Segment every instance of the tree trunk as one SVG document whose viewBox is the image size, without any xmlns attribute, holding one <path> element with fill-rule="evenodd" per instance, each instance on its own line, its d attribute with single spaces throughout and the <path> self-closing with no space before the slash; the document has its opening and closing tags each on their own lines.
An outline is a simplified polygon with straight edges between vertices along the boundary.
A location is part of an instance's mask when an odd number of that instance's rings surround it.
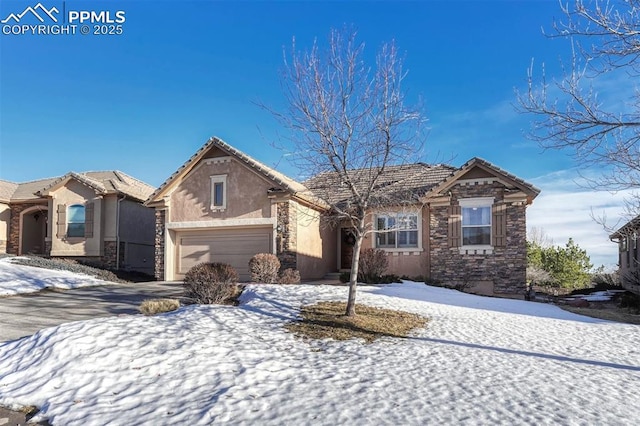
<svg viewBox="0 0 640 426">
<path fill-rule="evenodd" d="M 355 306 L 356 302 L 357 284 L 360 250 L 363 242 L 364 236 L 364 232 L 358 232 L 356 236 L 356 240 L 353 249 L 351 272 L 350 277 L 348 299 L 346 311 L 346 316 L 356 316 Z"/>
</svg>

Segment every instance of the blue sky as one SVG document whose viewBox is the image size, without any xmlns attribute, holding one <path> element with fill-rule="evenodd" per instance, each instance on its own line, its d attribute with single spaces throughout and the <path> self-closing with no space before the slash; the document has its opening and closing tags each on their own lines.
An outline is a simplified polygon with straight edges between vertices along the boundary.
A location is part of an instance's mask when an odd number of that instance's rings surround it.
<svg viewBox="0 0 640 426">
<path fill-rule="evenodd" d="M 545 62 L 548 75 L 559 76 L 559 60 L 570 52 L 566 40 L 546 38 L 541 31 L 562 15 L 556 0 L 521 1 L 321 2 L 115 1 L 67 1 L 63 3 L 66 10 L 122 10 L 126 12 L 122 35 L 0 35 L 0 178 L 17 182 L 64 174 L 69 171 L 116 169 L 158 186 L 213 134 L 250 155 L 295 177 L 299 173 L 270 145 L 282 131 L 271 115 L 255 105 L 259 101 L 279 109 L 283 104 L 279 81 L 283 52 L 295 35 L 298 45 L 309 46 L 315 37 L 324 41 L 330 28 L 353 24 L 372 55 L 382 42 L 394 39 L 406 56 L 405 65 L 409 72 L 406 84 L 411 99 L 422 97 L 430 129 L 422 162 L 447 161 L 459 166 L 473 156 L 480 156 L 539 186 L 544 192 L 529 210 L 529 225 L 542 227 L 558 245 L 571 236 L 591 253 L 594 263 L 616 264 L 616 246 L 607 241 L 607 234 L 588 217 L 592 207 L 617 215 L 622 198 L 604 192 L 595 196 L 575 184 L 576 166 L 564 152 L 543 151 L 524 136 L 531 119 L 514 111 L 515 89 L 525 89 L 527 69 L 534 57 L 537 63 Z M 38 1 L 1 1 L 0 18 L 20 12 Z M 43 6 L 62 9 L 63 1 L 42 1 Z M 571 205 L 561 202 L 575 196 Z"/>
</svg>

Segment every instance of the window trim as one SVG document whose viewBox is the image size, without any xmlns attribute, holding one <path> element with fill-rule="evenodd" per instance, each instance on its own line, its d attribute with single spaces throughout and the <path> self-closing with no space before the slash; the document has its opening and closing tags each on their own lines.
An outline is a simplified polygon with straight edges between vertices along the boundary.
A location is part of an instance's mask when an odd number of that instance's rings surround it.
<svg viewBox="0 0 640 426">
<path fill-rule="evenodd" d="M 211 194 L 210 209 L 213 211 L 222 211 L 226 210 L 227 206 L 227 196 L 228 190 L 227 179 L 227 175 L 226 174 L 222 175 L 216 175 L 210 176 L 210 196 Z M 222 197 L 222 205 L 215 205 L 215 189 L 216 183 L 221 183 L 223 192 Z"/>
<path fill-rule="evenodd" d="M 381 250 L 392 253 L 402 253 L 419 252 L 423 251 L 422 234 L 422 209 L 415 211 L 397 211 L 381 212 L 374 214 L 374 231 L 372 241 L 372 248 Z M 408 247 L 399 247 L 397 235 L 399 231 L 408 231 L 406 230 L 397 229 L 397 218 L 404 215 L 409 216 L 416 216 L 417 226 L 415 230 L 417 233 L 417 245 Z M 394 217 L 396 221 L 396 228 L 392 231 L 388 231 L 388 233 L 394 232 L 396 234 L 395 247 L 390 247 L 378 246 L 378 234 L 383 233 L 378 231 L 378 217 Z M 414 229 L 410 229 L 412 232 Z"/>
<path fill-rule="evenodd" d="M 85 239 L 86 223 L 86 205 L 82 204 L 71 204 L 66 209 L 66 237 L 69 239 Z M 77 208 L 82 208 L 83 218 L 82 222 L 78 221 L 72 221 L 71 208 Z M 70 230 L 69 225 L 82 224 L 82 235 L 70 235 Z"/>
<path fill-rule="evenodd" d="M 493 232 L 493 207 L 495 203 L 495 197 L 477 197 L 475 198 L 469 198 L 461 199 L 458 201 L 460 208 L 460 253 L 466 253 L 472 251 L 484 251 L 490 254 L 493 250 L 494 239 Z M 489 208 L 489 224 L 481 226 L 464 226 L 464 208 Z M 470 244 L 464 245 L 464 227 L 489 227 L 489 244 L 469 245 Z"/>
</svg>

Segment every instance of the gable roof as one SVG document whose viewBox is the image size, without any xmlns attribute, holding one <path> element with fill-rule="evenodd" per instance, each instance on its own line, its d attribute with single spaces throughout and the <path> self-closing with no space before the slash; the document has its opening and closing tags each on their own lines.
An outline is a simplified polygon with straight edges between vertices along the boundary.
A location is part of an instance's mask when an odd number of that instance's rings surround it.
<svg viewBox="0 0 640 426">
<path fill-rule="evenodd" d="M 423 163 L 415 163 L 402 165 L 387 166 L 379 177 L 373 192 L 384 193 L 386 197 L 393 197 L 394 192 L 405 196 L 408 190 L 414 198 L 422 195 L 449 176 L 457 169 L 451 166 L 442 164 L 430 165 Z M 303 183 L 319 197 L 325 198 L 330 204 L 338 204 L 351 197 L 351 191 L 341 182 L 337 172 L 325 172 L 307 180 Z M 365 190 L 370 172 L 377 169 L 354 169 L 347 171 L 349 177 L 359 190 Z"/>
<path fill-rule="evenodd" d="M 628 236 L 639 233 L 640 225 L 640 214 L 629 221 L 619 228 L 609 236 L 610 240 L 618 238 L 622 238 Z"/>
<path fill-rule="evenodd" d="M 496 176 L 501 178 L 520 190 L 527 194 L 527 202 L 531 203 L 534 198 L 540 193 L 540 189 L 518 177 L 495 165 L 479 157 L 474 157 L 461 166 L 459 169 L 446 178 L 439 184 L 431 188 L 428 195 L 433 195 L 444 192 L 451 187 L 467 173 L 475 167 L 478 167 Z"/>
<path fill-rule="evenodd" d="M 0 202 L 9 202 L 13 194 L 18 186 L 18 184 L 4 180 L 0 180 Z"/>
<path fill-rule="evenodd" d="M 254 159 L 248 155 L 236 149 L 215 136 L 210 138 L 207 142 L 149 196 L 146 202 L 148 204 L 159 200 L 163 193 L 182 177 L 191 171 L 206 154 L 211 148 L 216 147 L 231 156 L 235 158 L 252 170 L 278 185 L 284 190 L 296 196 L 314 204 L 323 205 L 322 201 L 317 199 L 309 189 L 300 183 Z"/>
<path fill-rule="evenodd" d="M 144 201 L 153 191 L 153 187 L 120 171 L 99 171 L 95 172 L 84 172 L 82 173 L 70 172 L 62 176 L 21 183 L 13 183 L 5 181 L 0 181 L 0 200 L 5 194 L 7 202 L 15 201 L 30 200 L 46 196 L 52 190 L 63 185 L 70 180 L 75 180 L 93 189 L 98 194 L 120 194 L 128 196 L 139 201 Z"/>
<path fill-rule="evenodd" d="M 528 204 L 539 194 L 540 190 L 527 182 L 481 158 L 475 157 L 459 168 L 444 164 L 429 165 L 421 162 L 410 164 L 387 166 L 379 177 L 373 195 L 384 197 L 387 202 L 406 201 L 408 197 L 415 201 L 422 197 L 436 195 L 454 184 L 474 167 L 482 168 L 487 177 L 497 177 L 527 194 Z M 224 153 L 235 158 L 246 166 L 279 186 L 270 189 L 269 193 L 287 192 L 312 204 L 326 208 L 330 204 L 337 204 L 347 201 L 351 196 L 350 190 L 341 181 L 337 172 L 322 173 L 300 183 L 269 167 L 224 142 L 220 138 L 213 136 L 149 196 L 144 204 L 160 203 L 167 191 L 198 164 L 213 147 L 218 148 Z M 354 169 L 347 172 L 355 185 L 364 190 L 369 175 L 378 169 Z"/>
</svg>

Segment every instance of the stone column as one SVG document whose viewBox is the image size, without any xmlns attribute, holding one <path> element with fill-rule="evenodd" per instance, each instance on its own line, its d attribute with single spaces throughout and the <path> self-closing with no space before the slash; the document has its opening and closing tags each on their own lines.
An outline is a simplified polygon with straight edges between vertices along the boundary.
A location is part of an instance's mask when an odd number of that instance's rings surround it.
<svg viewBox="0 0 640 426">
<path fill-rule="evenodd" d="M 156 280 L 164 280 L 165 276 L 165 267 L 164 263 L 165 251 L 165 232 L 166 210 L 155 210 L 155 256 L 154 273 Z"/>
<path fill-rule="evenodd" d="M 281 269 L 286 269 L 288 268 L 297 269 L 297 212 L 295 204 L 290 201 L 277 202 L 277 218 L 276 253 L 281 265 Z"/>
</svg>

